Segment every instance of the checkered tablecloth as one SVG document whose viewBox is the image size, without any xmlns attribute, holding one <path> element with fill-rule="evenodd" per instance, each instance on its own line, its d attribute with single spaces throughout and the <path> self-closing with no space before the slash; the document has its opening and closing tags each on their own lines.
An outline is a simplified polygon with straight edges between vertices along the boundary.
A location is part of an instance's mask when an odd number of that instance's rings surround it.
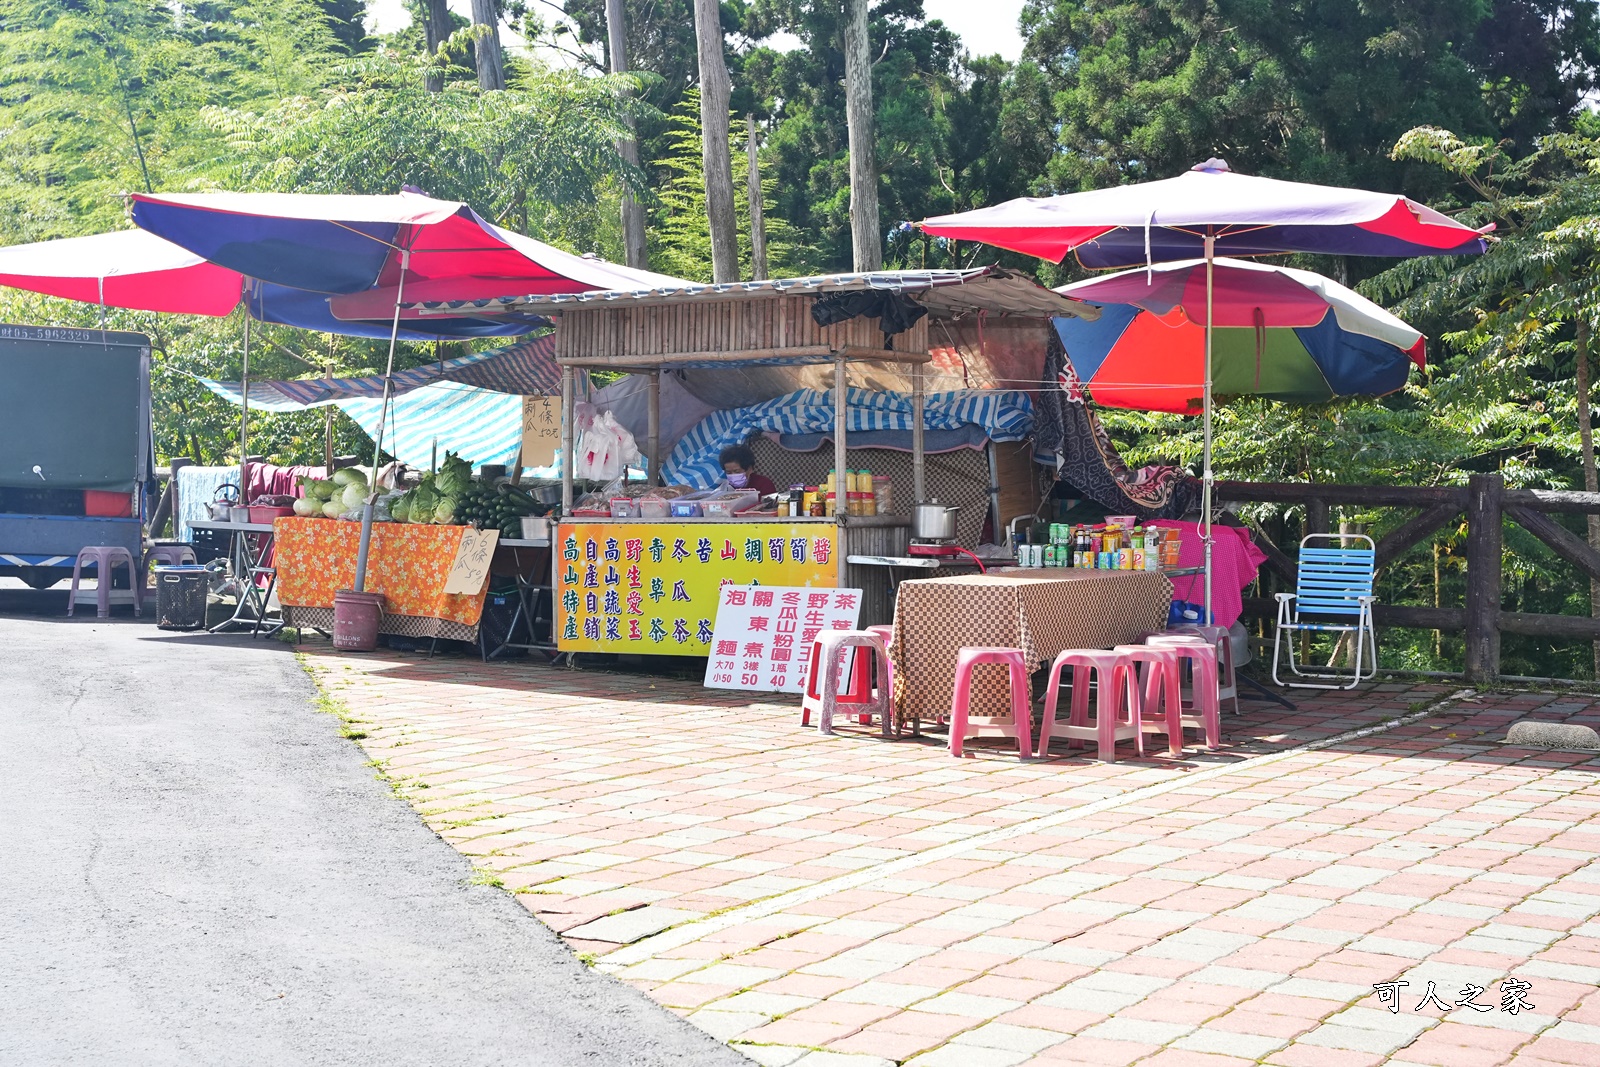
<svg viewBox="0 0 1600 1067">
<path fill-rule="evenodd" d="M 1158 571 L 1063 570 L 945 577 L 900 583 L 890 652 L 894 667 L 894 692 L 897 720 L 934 720 L 948 715 L 958 652 L 962 647 L 981 646 L 1021 648 L 1032 669 L 1048 664 L 1065 649 L 1101 649 L 1136 640 L 1165 628 L 1172 592 L 1171 580 Z M 1003 667 L 979 666 L 972 694 L 972 714 L 1004 716 L 1010 712 Z"/>
</svg>

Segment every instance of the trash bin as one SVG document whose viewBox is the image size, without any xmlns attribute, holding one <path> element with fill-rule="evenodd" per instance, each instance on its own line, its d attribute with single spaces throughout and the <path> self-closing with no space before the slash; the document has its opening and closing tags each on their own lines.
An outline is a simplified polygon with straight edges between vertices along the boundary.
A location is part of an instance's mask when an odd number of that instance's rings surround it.
<svg viewBox="0 0 1600 1067">
<path fill-rule="evenodd" d="M 155 570 L 157 590 L 157 624 L 159 629 L 185 631 L 204 629 L 206 621 L 207 599 L 212 571 L 203 566 L 193 565 L 157 566 Z"/>
</svg>

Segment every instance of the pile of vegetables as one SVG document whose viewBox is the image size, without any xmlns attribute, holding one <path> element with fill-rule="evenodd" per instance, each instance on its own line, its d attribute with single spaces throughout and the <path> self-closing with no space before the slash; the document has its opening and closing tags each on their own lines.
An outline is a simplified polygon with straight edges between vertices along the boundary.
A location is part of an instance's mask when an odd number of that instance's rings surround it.
<svg viewBox="0 0 1600 1067">
<path fill-rule="evenodd" d="M 453 453 L 447 453 L 439 472 L 424 475 L 415 487 L 394 497 L 380 499 L 380 515 L 385 501 L 390 521 L 441 525 L 464 524 L 482 529 L 497 528 L 506 537 L 520 536 L 520 519 L 525 515 L 544 515 L 550 508 L 513 486 L 474 482 L 470 464 Z M 355 468 L 338 469 L 328 481 L 305 477 L 298 480 L 305 495 L 293 503 L 295 514 L 304 517 L 336 517 L 360 511 L 370 489 L 365 475 Z"/>
<path fill-rule="evenodd" d="M 336 517 L 361 508 L 370 490 L 366 475 L 355 467 L 336 470 L 330 479 L 324 480 L 305 477 L 298 479 L 304 495 L 293 503 L 293 510 L 298 517 Z"/>
</svg>

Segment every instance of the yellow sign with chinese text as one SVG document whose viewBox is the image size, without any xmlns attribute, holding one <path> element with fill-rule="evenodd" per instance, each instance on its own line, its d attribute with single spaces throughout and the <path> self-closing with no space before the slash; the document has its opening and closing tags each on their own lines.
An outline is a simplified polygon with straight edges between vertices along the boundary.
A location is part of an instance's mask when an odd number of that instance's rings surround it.
<svg viewBox="0 0 1600 1067">
<path fill-rule="evenodd" d="M 562 651 L 708 656 L 722 585 L 834 588 L 837 584 L 837 527 L 829 523 L 714 522 L 596 523 L 560 523 L 554 547 L 557 647 Z"/>
</svg>

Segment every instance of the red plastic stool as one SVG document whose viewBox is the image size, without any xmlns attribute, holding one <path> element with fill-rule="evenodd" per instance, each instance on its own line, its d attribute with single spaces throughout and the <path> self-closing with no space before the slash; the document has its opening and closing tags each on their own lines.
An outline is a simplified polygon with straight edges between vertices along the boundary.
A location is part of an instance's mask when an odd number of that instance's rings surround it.
<svg viewBox="0 0 1600 1067">
<path fill-rule="evenodd" d="M 1187 664 L 1193 673 L 1191 689 L 1192 702 L 1184 706 L 1183 723 L 1185 727 L 1201 729 L 1205 732 L 1207 747 L 1214 750 L 1220 747 L 1220 699 L 1218 681 L 1218 658 L 1215 644 L 1203 637 L 1193 634 L 1176 633 L 1156 635 L 1146 639 L 1149 645 L 1174 649 L 1179 654 L 1180 662 Z"/>
<path fill-rule="evenodd" d="M 88 601 L 89 593 L 80 594 L 79 585 L 83 568 L 87 565 L 95 568 L 97 587 L 92 597 L 97 604 L 97 618 L 109 618 L 111 602 L 132 603 L 136 617 L 141 614 L 141 573 L 128 549 L 120 546 L 87 546 L 80 550 L 75 561 L 67 611 L 69 617 L 73 616 L 75 604 Z M 127 566 L 130 590 L 112 590 L 112 570 L 117 565 Z"/>
<path fill-rule="evenodd" d="M 1053 732 L 1069 738 L 1072 747 L 1081 748 L 1084 741 L 1096 741 L 1100 760 L 1114 763 L 1116 742 L 1131 739 L 1139 756 L 1144 753 L 1140 695 L 1133 664 L 1123 653 L 1101 650 L 1066 650 L 1059 654 L 1052 664 L 1047 685 L 1045 709 L 1040 731 L 1038 754 L 1045 757 Z M 1059 726 L 1055 720 L 1062 673 L 1072 667 L 1072 702 L 1068 726 Z M 1090 673 L 1096 682 L 1095 723 L 1088 725 Z"/>
<path fill-rule="evenodd" d="M 881 672 L 888 670 L 887 650 L 878 635 L 863 631 L 823 631 L 817 635 L 810 651 L 802 705 L 801 726 L 809 725 L 813 710 L 817 713 L 819 732 L 832 735 L 834 714 L 841 705 L 860 706 L 861 722 L 870 723 L 872 714 L 880 716 L 882 736 L 887 737 L 891 735 L 893 712 L 887 692 L 875 692 L 871 685 L 871 658 L 875 656 Z M 855 668 L 851 673 L 849 690 L 840 692 L 840 659 L 845 650 L 856 649 Z"/>
<path fill-rule="evenodd" d="M 951 755 L 961 757 L 968 729 L 973 668 L 981 664 L 995 664 L 1008 666 L 1012 723 L 1021 759 L 1032 755 L 1031 718 L 1031 684 L 1024 654 L 1020 649 L 991 647 L 966 647 L 959 650 L 955 672 L 949 729 L 949 744 Z"/>
</svg>

